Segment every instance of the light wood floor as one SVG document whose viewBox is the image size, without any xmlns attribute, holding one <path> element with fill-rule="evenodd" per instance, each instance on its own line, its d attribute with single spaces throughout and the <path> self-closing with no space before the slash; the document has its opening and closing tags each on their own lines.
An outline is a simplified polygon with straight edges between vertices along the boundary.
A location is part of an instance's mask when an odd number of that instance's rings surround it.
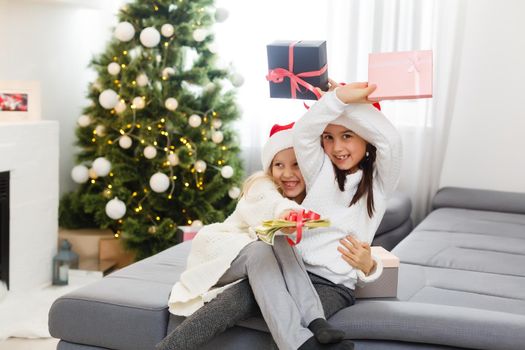
<svg viewBox="0 0 525 350">
<path fill-rule="evenodd" d="M 55 350 L 57 346 L 59 339 L 49 338 L 35 339 L 13 338 L 9 338 L 4 341 L 0 341 L 0 350 Z"/>
</svg>

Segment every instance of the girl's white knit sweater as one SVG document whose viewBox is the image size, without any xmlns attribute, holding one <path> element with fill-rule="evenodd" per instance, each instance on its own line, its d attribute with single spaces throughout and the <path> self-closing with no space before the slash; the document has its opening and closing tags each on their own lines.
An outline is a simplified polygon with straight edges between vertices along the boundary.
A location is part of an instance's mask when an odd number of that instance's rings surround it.
<svg viewBox="0 0 525 350">
<path fill-rule="evenodd" d="M 302 208 L 295 202 L 285 198 L 279 193 L 274 182 L 267 176 L 259 176 L 239 201 L 234 212 L 222 223 L 217 223 L 204 226 L 198 233 L 192 242 L 192 246 L 188 257 L 186 269 L 181 275 L 180 280 L 173 286 L 168 304 L 170 313 L 185 316 L 190 315 L 223 290 L 233 284 L 218 288 L 211 289 L 228 269 L 233 261 L 244 247 L 258 238 L 252 228 L 261 225 L 262 221 L 276 218 L 285 210 Z"/>
<path fill-rule="evenodd" d="M 369 282 L 378 278 L 382 271 L 381 260 L 374 256 L 377 266 L 375 272 L 366 277 L 362 271 L 357 271 L 344 260 L 336 248 L 342 244 L 338 241 L 350 233 L 362 241 L 371 243 L 386 209 L 386 198 L 395 188 L 399 179 L 401 166 L 401 143 L 399 133 L 383 114 L 371 105 L 359 104 L 346 105 L 338 99 L 335 92 L 326 93 L 294 126 L 293 131 L 294 147 L 300 168 L 306 183 L 307 195 L 302 205 L 320 214 L 331 221 L 331 227 L 308 230 L 297 248 L 301 254 L 308 270 L 337 284 L 342 284 L 353 289 L 358 281 Z M 344 125 L 350 125 L 352 130 L 377 148 L 373 185 L 374 204 L 375 208 L 374 214 L 371 219 L 367 213 L 366 196 L 362 197 L 356 204 L 349 206 L 362 176 L 361 170 L 346 176 L 345 191 L 340 191 L 335 176 L 333 166 L 329 157 L 325 154 L 320 142 L 320 136 L 328 124 L 337 120 L 337 118 L 348 118 Z"/>
</svg>

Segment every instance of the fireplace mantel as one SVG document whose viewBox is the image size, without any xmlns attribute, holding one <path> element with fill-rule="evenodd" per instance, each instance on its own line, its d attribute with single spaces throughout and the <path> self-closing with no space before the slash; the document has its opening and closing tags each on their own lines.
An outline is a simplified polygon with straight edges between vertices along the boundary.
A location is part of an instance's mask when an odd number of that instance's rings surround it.
<svg viewBox="0 0 525 350">
<path fill-rule="evenodd" d="M 58 121 L 38 121 L 36 122 L 0 123 L 0 172 L 9 171 L 10 175 L 10 234 L 9 245 L 10 249 L 9 272 L 10 291 L 27 291 L 34 288 L 38 288 L 51 283 L 52 260 L 57 248 L 58 216 L 58 162 L 59 156 Z"/>
</svg>

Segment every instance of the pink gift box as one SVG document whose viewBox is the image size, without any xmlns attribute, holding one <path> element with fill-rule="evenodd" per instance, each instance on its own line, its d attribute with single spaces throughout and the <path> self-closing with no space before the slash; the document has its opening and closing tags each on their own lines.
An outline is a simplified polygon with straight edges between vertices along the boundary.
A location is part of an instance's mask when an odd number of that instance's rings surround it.
<svg viewBox="0 0 525 350">
<path fill-rule="evenodd" d="M 195 236 L 200 228 L 201 227 L 197 228 L 190 226 L 179 226 L 179 227 L 183 232 L 183 241 L 192 240 Z"/>
<path fill-rule="evenodd" d="M 377 84 L 377 88 L 368 98 L 374 101 L 386 100 L 407 99 L 428 98 L 432 97 L 432 85 L 433 69 L 432 50 L 426 50 L 424 51 L 413 51 L 381 53 L 369 53 L 368 84 Z"/>
</svg>

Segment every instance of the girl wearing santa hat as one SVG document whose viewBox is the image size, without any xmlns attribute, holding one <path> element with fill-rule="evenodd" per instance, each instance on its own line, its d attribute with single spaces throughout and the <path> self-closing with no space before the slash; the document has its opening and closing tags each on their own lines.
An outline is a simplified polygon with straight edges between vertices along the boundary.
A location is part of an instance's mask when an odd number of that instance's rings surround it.
<svg viewBox="0 0 525 350">
<path fill-rule="evenodd" d="M 234 212 L 222 223 L 208 225 L 202 228 L 193 241 L 186 269 L 172 289 L 168 305 L 171 313 L 186 316 L 192 315 L 220 293 L 247 278 L 261 312 L 279 349 L 353 349 L 353 343 L 343 340 L 345 333 L 329 325 L 326 321 L 323 306 L 297 251 L 281 236 L 276 237 L 273 247 L 258 240 L 252 228 L 260 225 L 262 221 L 285 216 L 292 210 L 301 208 L 297 202 L 301 202 L 305 195 L 305 185 L 292 148 L 292 124 L 274 127 L 262 153 L 263 173 L 258 173 L 246 180 L 242 195 Z M 183 332 L 201 320 L 189 318 L 158 345 L 157 349 L 173 349 L 196 348 L 201 343 L 197 333 Z M 229 323 L 219 327 L 220 319 L 214 319 L 212 326 L 216 333 L 234 325 Z M 343 290 L 339 299 L 343 298 L 348 306 L 354 300 L 352 295 Z M 235 310 L 237 305 L 229 303 L 228 308 Z"/>
</svg>

